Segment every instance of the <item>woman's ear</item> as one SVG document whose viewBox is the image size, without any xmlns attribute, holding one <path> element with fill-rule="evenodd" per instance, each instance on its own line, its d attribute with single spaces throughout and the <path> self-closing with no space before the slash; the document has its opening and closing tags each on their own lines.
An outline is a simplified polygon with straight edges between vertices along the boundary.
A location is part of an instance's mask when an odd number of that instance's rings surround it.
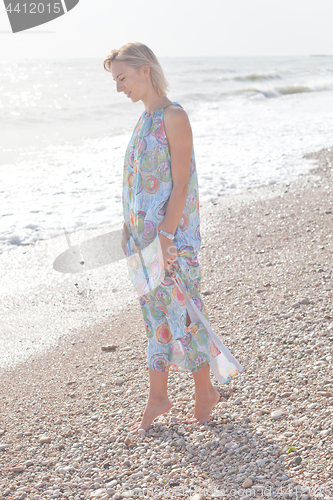
<svg viewBox="0 0 333 500">
<path fill-rule="evenodd" d="M 150 76 L 150 66 L 146 65 L 145 64 L 142 68 L 143 74 L 146 78 Z"/>
</svg>

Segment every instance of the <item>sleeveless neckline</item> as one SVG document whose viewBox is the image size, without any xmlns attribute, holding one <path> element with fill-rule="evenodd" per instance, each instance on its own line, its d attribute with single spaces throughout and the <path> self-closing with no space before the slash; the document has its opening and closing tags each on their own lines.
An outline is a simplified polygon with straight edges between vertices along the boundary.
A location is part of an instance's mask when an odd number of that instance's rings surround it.
<svg viewBox="0 0 333 500">
<path fill-rule="evenodd" d="M 168 104 L 159 108 L 158 108 L 150 113 L 148 113 L 145 111 L 144 110 L 143 115 L 150 116 L 148 115 L 152 115 L 158 111 L 159 111 L 169 106 L 175 104 L 179 104 L 176 102 L 172 102 Z"/>
</svg>

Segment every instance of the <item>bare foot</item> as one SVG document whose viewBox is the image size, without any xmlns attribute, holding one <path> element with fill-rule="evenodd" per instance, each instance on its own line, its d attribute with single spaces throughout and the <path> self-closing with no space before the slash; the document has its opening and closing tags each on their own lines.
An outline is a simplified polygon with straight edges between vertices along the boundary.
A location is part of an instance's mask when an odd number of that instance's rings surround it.
<svg viewBox="0 0 333 500">
<path fill-rule="evenodd" d="M 137 432 L 139 428 L 148 431 L 151 424 L 156 417 L 169 411 L 172 406 L 172 402 L 168 399 L 170 398 L 166 398 L 161 400 L 162 399 L 154 400 L 148 399 L 148 401 L 141 422 L 136 422 L 130 429 L 131 432 Z"/>
<path fill-rule="evenodd" d="M 220 394 L 217 390 L 212 387 L 210 391 L 207 395 L 201 396 L 196 398 L 194 410 L 194 417 L 190 418 L 185 421 L 188 423 L 196 423 L 198 426 L 208 421 L 212 410 L 215 405 L 219 402 L 220 398 Z"/>
</svg>

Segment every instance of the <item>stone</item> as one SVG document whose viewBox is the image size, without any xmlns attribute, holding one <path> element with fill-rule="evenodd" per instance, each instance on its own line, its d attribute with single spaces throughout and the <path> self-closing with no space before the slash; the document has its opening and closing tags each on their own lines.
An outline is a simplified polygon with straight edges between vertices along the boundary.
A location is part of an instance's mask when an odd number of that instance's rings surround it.
<svg viewBox="0 0 333 500">
<path fill-rule="evenodd" d="M 7 448 L 11 445 L 7 444 L 0 444 L 0 451 L 6 450 L 6 448 Z"/>
<path fill-rule="evenodd" d="M 146 431 L 143 429 L 138 429 L 138 434 L 144 437 L 146 435 Z"/>
<path fill-rule="evenodd" d="M 206 496 L 202 494 L 197 493 L 190 497 L 190 500 L 206 500 Z"/>
<path fill-rule="evenodd" d="M 303 305 L 307 305 L 309 304 L 309 300 L 307 298 L 303 298 L 298 302 Z"/>
<path fill-rule="evenodd" d="M 257 459 L 256 462 L 259 467 L 264 467 L 266 463 L 265 459 Z"/>
<path fill-rule="evenodd" d="M 132 441 L 129 436 L 127 436 L 124 441 L 125 444 L 127 445 L 131 445 Z"/>
<path fill-rule="evenodd" d="M 26 469 L 25 468 L 24 466 L 18 466 L 20 465 L 12 467 L 12 471 L 17 472 L 22 472 Z"/>
<path fill-rule="evenodd" d="M 112 345 L 108 345 L 106 346 L 102 346 L 101 349 L 103 351 L 115 351 L 117 347 L 118 346 Z"/>
<path fill-rule="evenodd" d="M 253 481 L 250 479 L 248 478 L 243 482 L 242 487 L 244 488 L 248 488 L 252 486 L 253 485 Z"/>
<path fill-rule="evenodd" d="M 283 413 L 281 410 L 275 410 L 271 412 L 271 415 L 272 419 L 278 419 L 282 417 Z"/>
<path fill-rule="evenodd" d="M 302 463 L 302 458 L 299 456 L 295 456 L 297 457 L 294 457 L 291 463 L 293 464 L 291 465 L 296 465 L 294 466 L 300 465 L 301 461 Z"/>
<path fill-rule="evenodd" d="M 25 492 L 21 492 L 19 496 L 15 496 L 14 499 L 15 500 L 25 500 L 27 496 L 27 493 Z"/>
<path fill-rule="evenodd" d="M 301 425 L 305 423 L 307 423 L 308 419 L 308 417 L 306 416 L 304 416 L 294 421 L 294 424 L 297 425 Z"/>
<path fill-rule="evenodd" d="M 120 385 L 124 383 L 125 381 L 126 380 L 122 377 L 117 377 L 115 381 L 115 384 Z"/>
<path fill-rule="evenodd" d="M 52 438 L 46 435 L 41 435 L 39 438 L 39 443 L 41 444 L 50 443 L 52 440 Z"/>
<path fill-rule="evenodd" d="M 118 483 L 119 482 L 115 479 L 111 481 L 110 481 L 107 483 L 106 483 L 105 487 L 107 488 L 111 488 L 115 487 Z"/>
<path fill-rule="evenodd" d="M 131 474 L 131 478 L 140 478 L 144 477 L 144 473 L 141 471 Z"/>
<path fill-rule="evenodd" d="M 107 490 L 104 488 L 99 488 L 91 492 L 90 498 L 94 499 L 96 498 L 100 498 L 107 494 Z"/>
<path fill-rule="evenodd" d="M 237 443 L 236 443 L 232 441 L 231 441 L 225 444 L 225 446 L 226 449 L 233 449 L 237 447 L 238 446 Z"/>
</svg>

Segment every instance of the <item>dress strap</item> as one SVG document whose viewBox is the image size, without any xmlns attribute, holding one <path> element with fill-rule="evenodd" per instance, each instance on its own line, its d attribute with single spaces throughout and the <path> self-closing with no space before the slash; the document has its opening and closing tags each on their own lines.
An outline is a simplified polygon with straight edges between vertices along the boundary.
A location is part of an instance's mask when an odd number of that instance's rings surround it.
<svg viewBox="0 0 333 500">
<path fill-rule="evenodd" d="M 169 106 L 171 105 L 175 105 L 181 107 L 183 109 L 181 105 L 177 102 L 172 102 L 163 107 L 163 109 L 164 109 Z"/>
</svg>

